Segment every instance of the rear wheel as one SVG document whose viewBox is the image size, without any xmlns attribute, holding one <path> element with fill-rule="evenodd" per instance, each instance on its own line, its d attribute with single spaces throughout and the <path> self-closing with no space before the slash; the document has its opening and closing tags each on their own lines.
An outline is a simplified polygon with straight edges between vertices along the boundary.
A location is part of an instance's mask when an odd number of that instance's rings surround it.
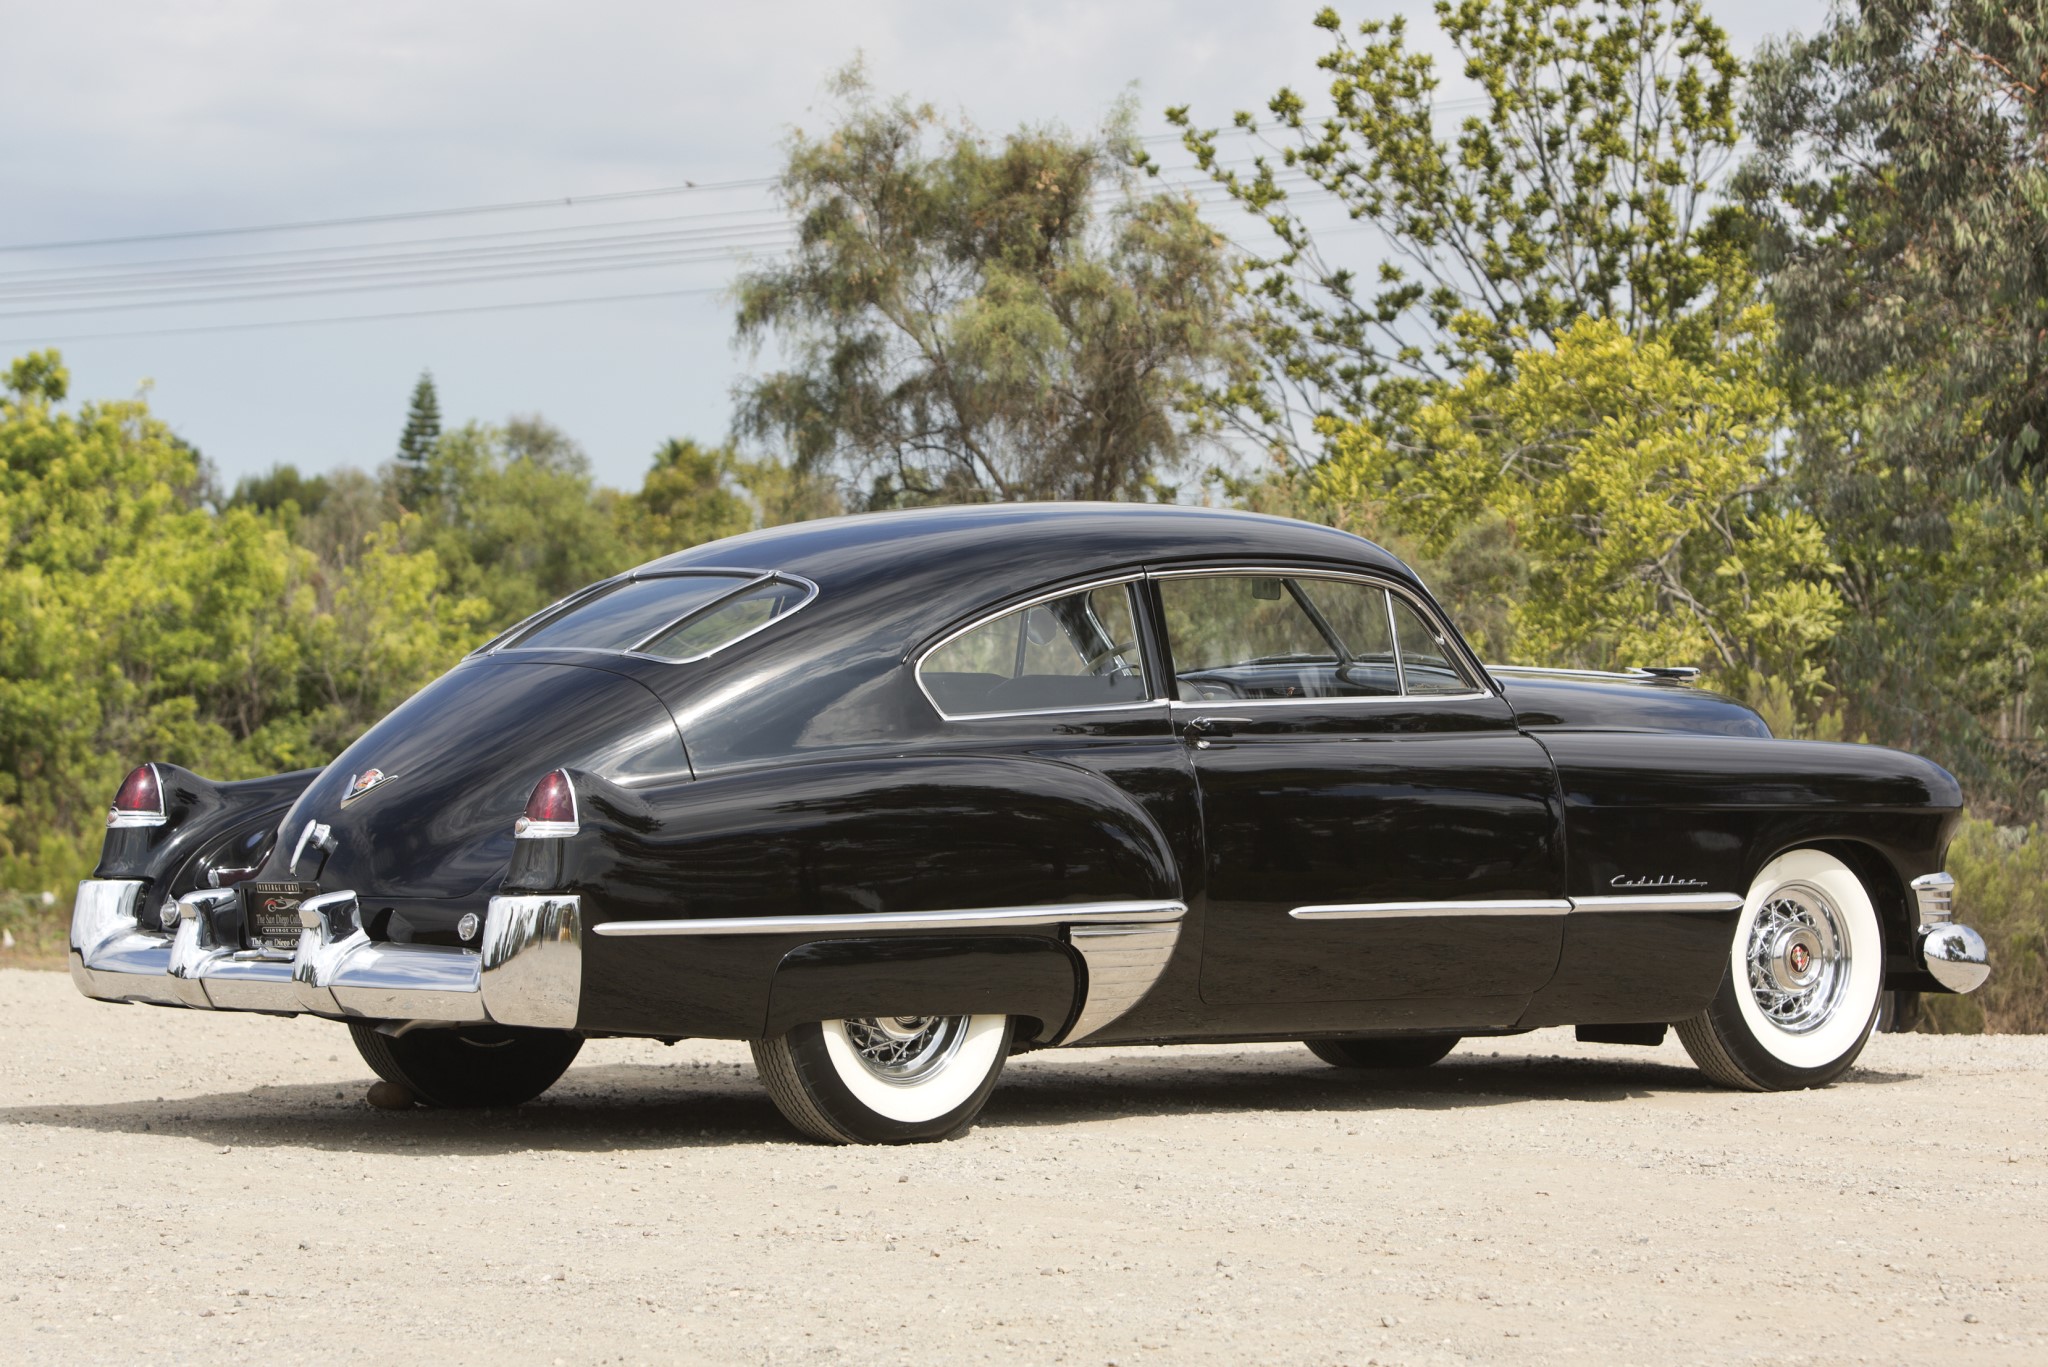
<svg viewBox="0 0 2048 1367">
<path fill-rule="evenodd" d="M 1458 1035 L 1425 1036 L 1304 1041 L 1315 1057 L 1333 1066 L 1349 1069 L 1418 1069 L 1430 1066 L 1447 1056 L 1461 1040 Z"/>
<path fill-rule="evenodd" d="M 1801 849 L 1767 864 L 1750 889 L 1731 944 L 1728 972 L 1707 1011 L 1675 1026 L 1680 1040 L 1701 1070 L 1722 1086 L 1747 1090 L 1783 1090 L 1826 1085 L 1847 1070 L 1859 1055 L 1876 1022 L 1882 993 L 1883 943 L 1879 921 L 1866 889 L 1846 864 L 1823 852 Z"/>
<path fill-rule="evenodd" d="M 1009 1052 L 1013 1020 L 1004 1015 L 855 1018 L 803 1024 L 778 1037 L 750 1042 L 755 1062 L 775 1104 L 789 1122 L 809 1137 L 831 1143 L 905 1143 L 948 1139 L 968 1130 L 994 1088 Z"/>
<path fill-rule="evenodd" d="M 350 1021 L 349 1030 L 360 1055 L 383 1080 L 406 1089 L 426 1104 L 451 1108 L 503 1107 L 520 1105 L 536 1097 L 557 1081 L 580 1051 L 582 1037 L 571 1032 L 490 1025 L 415 1029 L 396 1036 L 380 1032 L 373 1024 Z"/>
</svg>

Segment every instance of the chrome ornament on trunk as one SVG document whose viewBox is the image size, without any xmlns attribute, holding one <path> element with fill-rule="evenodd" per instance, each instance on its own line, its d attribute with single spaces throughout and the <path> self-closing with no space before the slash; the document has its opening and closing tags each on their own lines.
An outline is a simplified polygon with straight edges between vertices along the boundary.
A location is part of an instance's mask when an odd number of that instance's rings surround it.
<svg viewBox="0 0 2048 1367">
<path fill-rule="evenodd" d="M 345 807 L 375 787 L 393 777 L 376 768 L 370 768 L 358 775 L 353 776 L 341 801 L 341 805 Z"/>
</svg>

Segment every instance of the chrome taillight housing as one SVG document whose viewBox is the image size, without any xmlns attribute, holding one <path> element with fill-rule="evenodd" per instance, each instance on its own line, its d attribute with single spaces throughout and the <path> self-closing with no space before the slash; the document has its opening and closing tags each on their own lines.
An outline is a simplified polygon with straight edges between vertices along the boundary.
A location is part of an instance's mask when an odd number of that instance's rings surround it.
<svg viewBox="0 0 2048 1367">
<path fill-rule="evenodd" d="M 144 763 L 130 772 L 115 795 L 107 820 L 109 829 L 118 829 L 163 826 L 167 819 L 164 791 L 160 773 L 155 763 Z"/>
<path fill-rule="evenodd" d="M 519 838 L 562 838 L 576 835 L 580 828 L 577 802 L 573 784 L 565 770 L 557 769 L 543 776 L 531 793 L 523 815 L 515 823 L 515 836 Z"/>
</svg>

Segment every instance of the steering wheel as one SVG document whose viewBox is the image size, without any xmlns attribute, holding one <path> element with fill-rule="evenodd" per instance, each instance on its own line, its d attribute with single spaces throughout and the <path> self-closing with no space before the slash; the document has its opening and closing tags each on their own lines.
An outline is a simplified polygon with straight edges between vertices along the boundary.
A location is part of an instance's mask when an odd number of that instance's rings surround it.
<svg viewBox="0 0 2048 1367">
<path fill-rule="evenodd" d="M 1125 655 L 1136 650 L 1138 643 L 1134 640 L 1113 645 L 1084 661 L 1084 671 L 1090 675 L 1100 674 L 1100 667 L 1119 656 Z M 1105 677 L 1113 677 L 1117 674 L 1129 675 L 1135 672 L 1135 667 L 1125 664 L 1118 671 Z"/>
</svg>

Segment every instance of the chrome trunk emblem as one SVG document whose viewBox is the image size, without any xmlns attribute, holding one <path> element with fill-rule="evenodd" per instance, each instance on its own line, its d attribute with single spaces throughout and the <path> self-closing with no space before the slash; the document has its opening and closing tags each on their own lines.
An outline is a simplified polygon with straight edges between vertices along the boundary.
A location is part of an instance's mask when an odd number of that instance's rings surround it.
<svg viewBox="0 0 2048 1367">
<path fill-rule="evenodd" d="M 376 768 L 370 768 L 359 775 L 353 776 L 341 803 L 344 807 L 366 793 L 371 789 L 393 777 Z"/>
</svg>

